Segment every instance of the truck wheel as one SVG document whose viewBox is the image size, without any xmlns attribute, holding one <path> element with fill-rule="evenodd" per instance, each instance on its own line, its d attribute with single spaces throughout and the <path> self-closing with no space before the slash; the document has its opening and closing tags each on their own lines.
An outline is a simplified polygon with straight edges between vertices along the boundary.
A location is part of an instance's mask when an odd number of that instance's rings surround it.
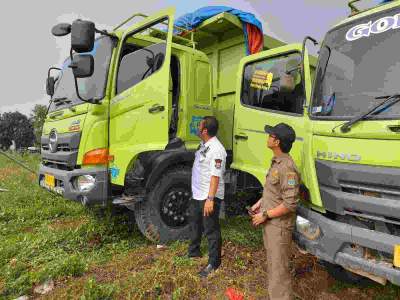
<svg viewBox="0 0 400 300">
<path fill-rule="evenodd" d="M 363 286 L 367 286 L 372 285 L 373 281 L 365 277 L 352 272 L 347 270 L 340 266 L 325 262 L 325 267 L 327 271 L 331 276 L 340 281 L 347 283 L 359 285 Z M 340 222 L 359 227 L 369 229 L 368 224 L 352 216 L 345 215 L 345 216 L 338 215 L 334 218 Z M 364 249 L 356 245 L 346 245 L 342 251 L 351 255 L 356 256 L 362 258 L 364 255 Z"/>
<path fill-rule="evenodd" d="M 150 240 L 154 242 L 162 242 L 189 239 L 189 214 L 188 210 L 191 197 L 191 169 L 187 167 L 172 169 L 165 174 L 161 178 L 154 186 L 144 201 L 137 204 L 135 208 L 135 218 L 140 231 Z"/>
<path fill-rule="evenodd" d="M 338 265 L 327 262 L 321 262 L 321 265 L 323 265 L 328 273 L 334 278 L 339 281 L 350 284 L 358 285 L 359 286 L 366 287 L 371 285 L 375 283 L 371 280 L 363 276 L 359 275 L 347 270 L 342 267 Z"/>
</svg>

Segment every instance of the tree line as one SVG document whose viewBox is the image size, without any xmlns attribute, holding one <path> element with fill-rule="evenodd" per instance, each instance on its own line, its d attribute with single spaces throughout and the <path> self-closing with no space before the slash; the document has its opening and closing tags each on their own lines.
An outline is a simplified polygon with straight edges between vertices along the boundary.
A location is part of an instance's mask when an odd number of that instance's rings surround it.
<svg viewBox="0 0 400 300">
<path fill-rule="evenodd" d="M 47 107 L 44 105 L 35 105 L 29 116 L 27 116 L 17 111 L 13 112 L 6 112 L 0 115 L 0 148 L 3 150 L 8 150 L 14 141 L 16 149 L 26 148 L 32 146 L 39 146 L 42 132 L 42 128 L 46 117 Z"/>
</svg>

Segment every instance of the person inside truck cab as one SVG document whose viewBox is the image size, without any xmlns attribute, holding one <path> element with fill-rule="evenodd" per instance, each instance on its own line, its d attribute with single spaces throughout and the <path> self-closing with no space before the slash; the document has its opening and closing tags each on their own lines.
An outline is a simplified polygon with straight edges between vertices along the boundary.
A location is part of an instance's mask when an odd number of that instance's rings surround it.
<svg viewBox="0 0 400 300">
<path fill-rule="evenodd" d="M 304 98 L 303 88 L 301 80 L 301 65 L 299 61 L 299 57 L 294 57 L 291 54 L 290 56 L 278 59 L 268 63 L 262 62 L 250 64 L 246 67 L 243 80 L 242 97 L 242 102 L 247 105 L 254 106 L 264 109 L 292 113 L 302 114 Z"/>
<path fill-rule="evenodd" d="M 282 99 L 282 106 L 281 110 L 289 112 L 295 112 L 300 113 L 302 109 L 303 100 L 301 99 L 303 95 L 302 89 L 303 89 L 301 81 L 301 64 L 295 59 L 289 59 L 281 73 L 279 83 L 279 94 Z"/>
</svg>

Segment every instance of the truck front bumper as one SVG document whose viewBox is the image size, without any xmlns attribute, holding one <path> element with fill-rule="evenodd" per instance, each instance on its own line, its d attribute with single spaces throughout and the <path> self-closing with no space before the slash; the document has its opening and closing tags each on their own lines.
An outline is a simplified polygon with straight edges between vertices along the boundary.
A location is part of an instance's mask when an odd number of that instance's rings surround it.
<svg viewBox="0 0 400 300">
<path fill-rule="evenodd" d="M 102 205 L 106 204 L 108 197 L 108 171 L 106 167 L 96 167 L 81 169 L 77 169 L 70 171 L 68 171 L 51 168 L 41 165 L 39 171 L 39 185 L 44 188 L 61 195 L 67 199 L 78 201 L 85 205 L 102 204 Z M 78 177 L 84 175 L 90 175 L 95 178 L 95 182 L 92 188 L 86 191 L 80 191 L 77 187 L 75 181 Z M 45 181 L 45 175 L 50 176 L 54 176 L 54 186 L 47 185 Z"/>
<path fill-rule="evenodd" d="M 313 211 L 299 204 L 297 215 L 319 227 L 320 233 L 318 237 L 311 240 L 296 229 L 294 232 L 294 239 L 299 246 L 308 252 L 316 256 L 322 260 L 339 265 L 343 267 L 366 272 L 386 279 L 396 285 L 400 285 L 400 269 L 378 261 L 361 257 L 343 250 L 350 244 L 354 244 L 371 249 L 391 254 L 393 255 L 395 245 L 400 243 L 400 237 L 393 235 L 372 230 L 366 229 L 332 220 L 319 213 Z"/>
</svg>

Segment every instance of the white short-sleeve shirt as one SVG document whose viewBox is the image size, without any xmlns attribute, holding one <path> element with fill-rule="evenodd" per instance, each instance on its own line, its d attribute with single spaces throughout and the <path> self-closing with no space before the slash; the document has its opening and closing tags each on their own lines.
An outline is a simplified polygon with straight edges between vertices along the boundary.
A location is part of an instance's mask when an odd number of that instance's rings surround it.
<svg viewBox="0 0 400 300">
<path fill-rule="evenodd" d="M 215 197 L 220 199 L 224 199 L 224 177 L 226 161 L 226 157 L 227 155 L 224 147 L 216 137 L 213 137 L 205 143 L 201 142 L 200 146 L 195 155 L 195 159 L 192 171 L 192 195 L 194 200 L 205 200 L 208 196 L 210 186 L 211 176 L 216 176 L 220 178 L 218 188 Z"/>
</svg>

